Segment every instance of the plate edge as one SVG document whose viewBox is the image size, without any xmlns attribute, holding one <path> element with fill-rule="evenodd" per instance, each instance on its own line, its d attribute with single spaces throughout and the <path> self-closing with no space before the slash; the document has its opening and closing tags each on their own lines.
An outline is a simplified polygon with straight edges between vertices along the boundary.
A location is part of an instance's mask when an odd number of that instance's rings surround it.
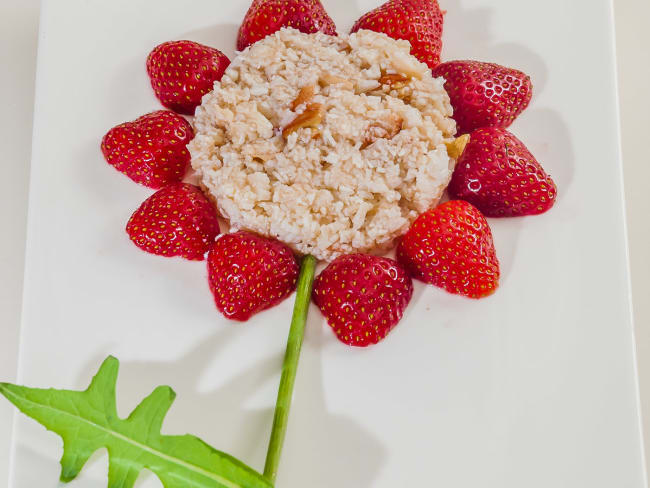
<svg viewBox="0 0 650 488">
<path fill-rule="evenodd" d="M 16 381 L 20 385 L 23 375 L 22 349 L 24 344 L 25 298 L 27 293 L 29 270 L 29 256 L 33 254 L 30 237 L 33 233 L 34 192 L 33 191 L 35 175 L 35 150 L 41 123 L 38 116 L 40 109 L 42 96 L 44 47 L 45 27 L 45 20 L 49 10 L 50 0 L 40 0 L 39 11 L 38 40 L 37 44 L 34 92 L 33 119 L 31 153 L 28 186 L 25 241 L 24 253 L 23 284 L 21 298 L 22 299 L 18 333 Z M 17 422 L 20 416 L 20 412 L 14 408 L 11 432 L 9 442 L 10 447 L 7 486 L 11 488 L 15 485 L 16 436 Z"/>
</svg>

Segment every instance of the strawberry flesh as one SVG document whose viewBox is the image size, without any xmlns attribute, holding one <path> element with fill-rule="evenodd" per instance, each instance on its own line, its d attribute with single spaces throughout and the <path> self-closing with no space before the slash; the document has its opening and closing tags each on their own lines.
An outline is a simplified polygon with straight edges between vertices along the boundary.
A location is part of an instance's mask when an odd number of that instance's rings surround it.
<svg viewBox="0 0 650 488">
<path fill-rule="evenodd" d="M 203 260 L 206 252 L 220 231 L 215 209 L 198 187 L 185 183 L 174 183 L 158 191 L 146 200 L 142 204 L 133 214 L 127 224 L 126 230 L 133 243 L 146 252 L 169 257 L 180 256 L 190 260 Z"/>
<path fill-rule="evenodd" d="M 439 64 L 442 47 L 443 15 L 437 0 L 389 0 L 389 1 L 362 16 L 354 25 L 351 31 L 353 33 L 361 29 L 366 29 L 386 34 L 393 39 L 405 39 L 411 43 L 411 53 L 422 62 L 433 68 Z"/>
<path fill-rule="evenodd" d="M 351 346 L 364 347 L 378 343 L 398 324 L 413 294 L 413 285 L 411 279 L 401 265 L 392 259 L 361 254 L 342 255 L 332 262 L 315 280 L 313 295 L 314 301 L 325 317 L 339 340 Z"/>
<path fill-rule="evenodd" d="M 495 64 L 475 61 L 453 61 L 440 64 L 433 71 L 434 77 L 442 77 L 446 80 L 444 86 L 449 95 L 454 111 L 454 118 L 457 123 L 459 134 L 468 133 L 478 128 L 496 126 L 504 128 L 510 126 L 517 116 L 529 105 L 532 95 L 532 84 L 529 76 L 520 71 Z"/>
<path fill-rule="evenodd" d="M 327 13 L 319 0 L 254 0 L 246 14 L 239 30 L 237 42 L 237 50 L 242 51 L 248 46 L 285 27 L 290 27 L 308 34 L 314 33 L 319 31 L 329 35 L 336 35 L 336 27 L 334 22 Z"/>
<path fill-rule="evenodd" d="M 203 96 L 212 90 L 215 82 L 221 79 L 230 61 L 221 51 L 192 41 L 183 40 L 166 42 L 155 47 L 147 59 L 146 66 L 153 90 L 158 98 L 164 106 L 184 115 L 193 115 L 197 106 L 200 105 Z"/>
<path fill-rule="evenodd" d="M 104 137 L 101 144 L 101 150 L 107 162 L 119 171 L 138 183 L 154 189 L 160 188 L 168 184 L 182 180 L 190 163 L 190 155 L 186 145 L 194 138 L 194 132 L 190 124 L 182 117 L 170 111 L 162 110 L 142 116 L 134 121 L 121 124 L 111 129 Z"/>
<path fill-rule="evenodd" d="M 299 269 L 298 264 L 290 248 L 276 240 L 269 239 L 246 232 L 223 235 L 212 244 L 207 259 L 209 283 L 216 305 L 223 315 L 232 320 L 246 321 L 254 314 L 278 304 L 290 295 L 295 290 Z"/>
<path fill-rule="evenodd" d="M 504 217 L 543 214 L 555 204 L 557 189 L 554 182 L 522 142 L 505 129 L 495 127 L 479 129 L 471 133 L 470 140 L 458 161 L 449 188 L 450 194 L 455 198 L 465 200 L 477 207 L 487 217 Z"/>
<path fill-rule="evenodd" d="M 463 295 L 472 298 L 479 298 L 492 294 L 498 286 L 500 272 L 490 228 L 485 218 L 480 211 L 467 202 L 459 200 L 452 200 L 424 213 L 419 216 L 402 239 L 397 250 L 397 259 L 409 272 L 415 278 L 442 288 L 453 294 Z"/>
</svg>

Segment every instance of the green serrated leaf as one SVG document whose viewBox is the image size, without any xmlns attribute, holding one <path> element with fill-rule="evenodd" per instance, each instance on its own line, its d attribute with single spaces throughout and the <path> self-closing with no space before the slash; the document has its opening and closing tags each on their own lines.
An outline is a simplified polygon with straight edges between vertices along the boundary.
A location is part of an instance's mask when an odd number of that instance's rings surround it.
<svg viewBox="0 0 650 488">
<path fill-rule="evenodd" d="M 107 357 L 86 391 L 79 391 L 29 388 L 0 382 L 0 392 L 23 412 L 63 438 L 64 452 L 61 462 L 61 481 L 68 482 L 77 476 L 91 455 L 100 448 L 107 448 L 109 455 L 109 473 L 108 488 L 132 488 L 141 470 L 146 468 L 156 474 L 166 488 L 271 488 L 272 484 L 267 478 L 233 457 L 213 448 L 198 438 L 190 435 L 178 436 L 163 436 L 160 432 L 164 419 L 175 398 L 174 390 L 165 386 L 157 387 L 125 420 L 117 416 L 115 391 L 119 362 L 115 357 Z"/>
</svg>

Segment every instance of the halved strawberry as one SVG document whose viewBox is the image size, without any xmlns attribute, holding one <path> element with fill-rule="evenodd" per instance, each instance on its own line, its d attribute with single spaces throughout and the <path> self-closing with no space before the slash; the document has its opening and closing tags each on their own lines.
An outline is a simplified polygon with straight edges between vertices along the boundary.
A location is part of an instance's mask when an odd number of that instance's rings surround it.
<svg viewBox="0 0 650 488">
<path fill-rule="evenodd" d="M 205 254 L 220 231 L 215 209 L 198 187 L 185 183 L 174 183 L 158 191 L 146 200 L 142 204 L 133 214 L 127 223 L 126 230 L 134 244 L 146 252 L 169 257 L 180 256 L 190 260 L 203 260 Z"/>
<path fill-rule="evenodd" d="M 471 133 L 469 141 L 458 161 L 448 190 L 453 197 L 470 202 L 488 217 L 501 217 L 539 214 L 547 211 L 554 205 L 557 193 L 556 185 L 522 142 L 505 129 L 495 127 L 479 129 Z"/>
<path fill-rule="evenodd" d="M 261 39 L 285 27 L 292 27 L 304 33 L 314 33 L 319 31 L 329 35 L 336 35 L 336 27 L 333 21 L 327 13 L 319 0 L 253 0 L 252 4 L 247 12 L 239 30 L 237 42 L 237 50 L 242 51 L 247 47 Z"/>
<path fill-rule="evenodd" d="M 194 132 L 190 124 L 182 117 L 170 111 L 161 110 L 140 117 L 134 121 L 121 124 L 111 129 L 103 138 L 101 148 L 107 162 L 136 182 L 155 189 L 160 188 L 170 183 L 182 180 L 187 170 L 191 158 L 186 146 L 194 137 Z"/>
<path fill-rule="evenodd" d="M 350 32 L 354 33 L 361 29 L 366 29 L 386 34 L 391 38 L 408 40 L 411 44 L 411 53 L 422 62 L 433 68 L 439 64 L 442 47 L 443 15 L 437 0 L 390 0 L 377 8 L 367 13 L 357 20 Z"/>
<path fill-rule="evenodd" d="M 240 321 L 248 320 L 252 315 L 280 303 L 295 290 L 299 268 L 291 249 L 281 242 L 241 231 L 236 233 L 223 235 L 213 243 L 208 253 L 208 266 L 209 284 L 217 307 L 227 318 Z"/>
<path fill-rule="evenodd" d="M 313 298 L 335 333 L 339 340 L 349 345 L 363 347 L 378 343 L 393 329 L 400 320 L 413 294 L 413 284 L 405 270 L 393 259 L 360 254 L 342 255 L 327 266 L 317 278 L 314 284 Z"/>
<path fill-rule="evenodd" d="M 192 41 L 181 40 L 162 43 L 154 48 L 147 58 L 146 66 L 154 92 L 163 105 L 181 114 L 193 115 L 197 106 L 201 104 L 202 96 L 211 91 L 215 82 L 221 79 L 230 61 L 221 51 Z"/>
<path fill-rule="evenodd" d="M 530 77 L 521 71 L 496 64 L 473 61 L 453 61 L 440 64 L 433 71 L 433 77 L 442 77 L 446 80 L 444 86 L 449 95 L 454 111 L 454 118 L 457 123 L 459 133 L 468 133 L 478 128 L 494 126 L 505 127 L 510 126 L 517 116 L 528 106 L 532 96 L 532 85 Z"/>
<path fill-rule="evenodd" d="M 397 250 L 397 260 L 402 263 L 412 276 L 422 281 L 443 288 L 451 293 L 463 295 L 472 298 L 480 298 L 491 294 L 497 289 L 500 273 L 499 264 L 494 247 L 491 229 L 481 212 L 466 201 L 454 200 L 445 203 L 420 215 L 402 239 Z"/>
</svg>

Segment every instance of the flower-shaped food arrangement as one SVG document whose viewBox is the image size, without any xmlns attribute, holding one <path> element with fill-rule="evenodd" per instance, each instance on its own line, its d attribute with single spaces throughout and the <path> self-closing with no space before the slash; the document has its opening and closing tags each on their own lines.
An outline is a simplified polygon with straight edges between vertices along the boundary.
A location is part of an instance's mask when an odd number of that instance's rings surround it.
<svg viewBox="0 0 650 488">
<path fill-rule="evenodd" d="M 441 63 L 443 15 L 437 0 L 391 0 L 357 20 L 349 34 L 339 33 L 320 0 L 254 0 L 242 23 L 236 41 L 239 54 L 231 61 L 216 48 L 178 39 L 155 47 L 145 62 L 153 90 L 164 107 L 107 131 L 100 146 L 107 162 L 136 182 L 156 190 L 133 214 L 125 228 L 135 246 L 151 254 L 207 262 L 209 282 L 218 313 L 240 322 L 283 301 L 297 289 L 295 304 L 264 474 L 190 436 L 162 436 L 159 429 L 175 395 L 167 386 L 156 389 L 126 420 L 119 419 L 114 406 L 118 360 L 108 357 L 86 391 L 40 390 L 1 383 L 0 392 L 27 414 L 64 438 L 61 480 L 74 480 L 93 451 L 106 446 L 110 453 L 109 487 L 132 487 L 141 469 L 153 470 L 166 487 L 270 487 L 275 482 L 309 303 L 313 299 L 337 338 L 348 346 L 365 347 L 378 343 L 397 327 L 413 295 L 413 279 L 477 300 L 495 292 L 499 284 L 499 263 L 487 217 L 510 217 L 545 213 L 555 204 L 556 185 L 522 142 L 507 129 L 532 99 L 532 82 L 524 72 L 490 63 L 460 60 Z M 218 216 L 229 222 L 230 232 L 222 233 Z M 317 260 L 329 263 L 315 279 Z M 191 170 L 200 187 L 184 182 Z M 396 247 L 396 260 L 380 256 Z M 446 189 L 452 200 L 440 203 Z"/>
</svg>

